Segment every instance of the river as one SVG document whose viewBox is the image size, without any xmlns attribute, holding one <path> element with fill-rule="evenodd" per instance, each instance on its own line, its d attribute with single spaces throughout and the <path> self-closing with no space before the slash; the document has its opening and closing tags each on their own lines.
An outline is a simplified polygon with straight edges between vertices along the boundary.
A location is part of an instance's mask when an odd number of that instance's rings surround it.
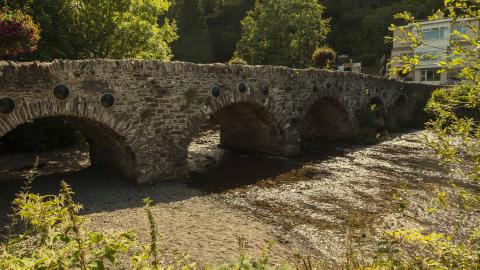
<svg viewBox="0 0 480 270">
<path fill-rule="evenodd" d="M 201 265 L 231 260 L 239 254 L 237 242 L 240 237 L 246 239 L 247 251 L 254 256 L 270 239 L 275 243 L 271 257 L 274 262 L 292 261 L 296 253 L 332 265 L 343 262 L 347 257 L 358 256 L 360 260 L 367 259 L 379 247 L 383 232 L 402 227 L 424 227 L 428 230 L 446 231 L 452 224 L 460 224 L 463 234 L 479 226 L 480 214 L 468 219 L 461 219 L 461 213 L 454 209 L 431 213 L 427 211 L 437 190 L 451 190 L 448 174 L 422 142 L 425 132 L 419 131 L 391 135 L 381 143 L 370 146 L 334 145 L 309 147 L 305 154 L 291 159 L 249 154 L 241 154 L 218 148 L 219 133 L 211 130 L 202 133 L 189 148 L 189 163 L 191 167 L 191 178 L 184 181 L 158 184 L 146 187 L 133 187 L 113 174 L 88 167 L 88 154 L 82 149 L 60 150 L 40 156 L 40 171 L 43 175 L 34 182 L 33 190 L 43 194 L 56 193 L 60 180 L 66 179 L 76 192 L 75 199 L 84 205 L 83 214 L 91 220 L 88 226 L 98 230 L 136 230 L 140 239 L 146 240 L 148 233 L 147 221 L 142 208 L 142 199 L 149 196 L 155 201 L 153 212 L 161 234 L 161 245 L 167 257 L 179 250 L 189 254 Z M 10 202 L 19 188 L 18 175 L 25 171 L 35 154 L 0 155 L 1 177 L 13 179 L 1 181 L 0 198 L 1 221 L 5 224 Z M 405 212 L 397 211 L 398 201 L 393 199 L 393 194 L 401 194 L 409 201 Z"/>
</svg>

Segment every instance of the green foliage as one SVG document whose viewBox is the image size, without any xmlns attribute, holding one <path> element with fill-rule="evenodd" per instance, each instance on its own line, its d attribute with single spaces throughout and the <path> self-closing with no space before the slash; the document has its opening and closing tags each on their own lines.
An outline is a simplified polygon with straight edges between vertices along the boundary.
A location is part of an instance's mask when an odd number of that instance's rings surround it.
<svg viewBox="0 0 480 270">
<path fill-rule="evenodd" d="M 66 183 L 62 182 L 60 194 L 55 196 L 50 195 L 46 196 L 30 193 L 27 189 L 18 194 L 14 202 L 15 216 L 24 223 L 25 231 L 18 235 L 11 237 L 6 244 L 0 244 L 0 269 L 112 269 L 117 265 L 119 255 L 127 253 L 134 241 L 133 234 L 128 232 L 112 234 L 88 231 L 83 228 L 85 220 L 77 214 L 82 207 L 72 201 L 73 192 Z"/>
<path fill-rule="evenodd" d="M 251 64 L 258 64 L 281 65 L 300 68 L 309 66 L 311 63 L 311 57 L 315 49 L 324 43 L 326 36 L 329 31 L 329 21 L 323 18 L 324 7 L 315 0 L 267 0 L 263 1 L 256 1 L 255 8 L 251 11 L 247 13 L 247 17 L 242 22 L 242 37 L 237 46 L 236 55 L 244 59 Z"/>
<path fill-rule="evenodd" d="M 168 45 L 176 39 L 175 24 L 166 19 L 161 22 L 162 26 L 158 26 L 158 17 L 169 9 L 169 4 L 168 0 L 146 0 L 142 1 L 124 0 L 99 0 L 95 1 L 85 0 L 78 1 L 74 0 L 31 0 L 25 1 L 13 0 L 7 2 L 11 7 L 18 8 L 29 14 L 39 23 L 42 30 L 42 38 L 39 44 L 38 54 L 33 57 L 37 59 L 50 60 L 56 58 L 80 59 L 87 58 L 149 58 L 167 60 L 171 58 L 171 51 Z"/>
<path fill-rule="evenodd" d="M 40 37 L 40 30 L 38 25 L 34 23 L 31 17 L 18 10 L 14 11 L 11 11 L 7 9 L 0 9 L 0 58 L 3 59 L 9 57 L 14 57 L 19 54 L 25 54 L 34 52 L 37 48 Z"/>
<path fill-rule="evenodd" d="M 438 63 L 441 72 L 454 72 L 460 80 L 460 84 L 435 91 L 427 106 L 427 110 L 434 118 L 427 124 L 430 133 L 427 137 L 427 144 L 436 154 L 452 171 L 456 172 L 455 177 L 452 181 L 456 192 L 450 194 L 444 191 L 438 191 L 433 200 L 435 206 L 427 209 L 431 213 L 450 207 L 459 208 L 467 220 L 471 211 L 478 211 L 480 207 L 480 196 L 477 192 L 471 193 L 459 188 L 457 183 L 467 182 L 480 183 L 480 76 L 479 72 L 480 60 L 478 53 L 479 43 L 480 45 L 478 24 L 469 26 L 476 35 L 471 37 L 454 31 L 452 35 L 456 37 L 451 43 L 451 47 L 445 60 Z M 453 232 L 440 233 L 436 232 L 425 233 L 422 229 L 398 230 L 387 234 L 390 241 L 387 246 L 388 254 L 379 257 L 373 269 L 480 269 L 480 247 L 479 228 L 476 229 L 470 237 L 463 241 L 452 236 Z M 465 0 L 445 0 L 443 9 L 430 16 L 430 20 L 447 17 L 454 22 L 460 19 L 467 18 L 480 19 L 480 2 Z M 425 41 L 421 33 L 421 27 L 416 21 L 414 16 L 407 12 L 396 15 L 396 19 L 402 19 L 412 26 L 414 31 L 408 30 L 403 26 L 392 25 L 389 29 L 398 34 L 392 38 L 401 42 L 409 42 L 412 48 L 429 46 Z M 389 75 L 407 74 L 419 64 L 419 57 L 399 57 L 391 59 L 391 65 L 397 67 L 391 70 Z"/>
<path fill-rule="evenodd" d="M 474 232 L 465 243 L 457 243 L 452 238 L 440 233 L 427 233 L 422 229 L 402 229 L 387 233 L 388 239 L 386 246 L 376 259 L 372 267 L 365 268 L 368 269 L 421 269 L 444 270 L 455 270 L 480 269 L 480 257 L 477 255 L 480 250 L 480 231 Z M 413 252 L 418 250 L 422 252 Z"/>
<path fill-rule="evenodd" d="M 172 12 L 177 23 L 179 38 L 172 46 L 176 60 L 187 61 L 197 63 L 209 63 L 214 62 L 215 58 L 210 34 L 207 23 L 207 17 L 204 10 L 203 1 L 199 0 L 180 0 L 175 2 L 172 8 Z"/>
<path fill-rule="evenodd" d="M 318 68 L 325 69 L 333 69 L 335 66 L 336 56 L 336 52 L 332 49 L 328 47 L 322 47 L 315 49 L 315 50 L 312 56 L 313 65 Z"/>
<path fill-rule="evenodd" d="M 247 65 L 248 63 L 243 59 L 237 56 L 235 56 L 227 63 L 232 64 L 243 65 Z"/>
<path fill-rule="evenodd" d="M 227 1 L 219 0 L 204 0 L 205 5 L 210 2 L 216 4 L 210 4 L 206 9 L 210 10 L 208 21 L 208 24 L 213 44 L 213 48 L 216 57 L 216 61 L 225 62 L 232 58 L 238 42 L 241 38 L 241 20 L 245 18 L 247 12 L 253 9 L 255 5 L 255 0 L 231 0 Z"/>
<path fill-rule="evenodd" d="M 428 111 L 436 116 L 441 115 L 447 117 L 453 116 L 472 119 L 475 121 L 480 121 L 480 91 L 478 91 L 477 87 L 473 85 L 460 85 L 455 87 L 438 89 L 433 94 L 427 105 Z"/>
</svg>

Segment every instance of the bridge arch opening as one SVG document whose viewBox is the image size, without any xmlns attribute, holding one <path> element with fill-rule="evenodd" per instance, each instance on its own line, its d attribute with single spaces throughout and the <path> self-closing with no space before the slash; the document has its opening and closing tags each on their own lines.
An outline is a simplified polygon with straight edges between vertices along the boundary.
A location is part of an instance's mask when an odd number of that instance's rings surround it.
<svg viewBox="0 0 480 270">
<path fill-rule="evenodd" d="M 257 153 L 278 156 L 289 156 L 297 152 L 294 145 L 289 138 L 276 117 L 265 107 L 256 103 L 248 102 L 237 102 L 223 107 L 211 114 L 198 131 L 194 132 L 193 135 L 186 144 L 188 145 L 188 170 L 191 172 L 200 169 L 201 172 L 204 168 L 194 168 L 200 163 L 196 160 L 201 156 L 209 155 L 212 165 L 218 165 L 228 159 L 235 159 L 235 154 L 242 156 L 253 153 Z"/>
<path fill-rule="evenodd" d="M 393 105 L 389 108 L 388 113 L 388 119 L 390 128 L 394 128 L 393 129 L 405 127 L 407 124 L 409 120 L 408 103 L 407 99 L 404 95 L 400 95 L 397 99 Z"/>
<path fill-rule="evenodd" d="M 73 116 L 51 116 L 35 118 L 32 122 L 28 122 L 18 125 L 0 138 L 0 159 L 14 159 L 36 155 L 40 155 L 40 171 L 47 174 L 77 171 L 91 166 L 96 168 L 109 170 L 130 181 L 134 181 L 136 177 L 135 166 L 135 157 L 132 150 L 127 146 L 123 138 L 110 128 L 104 124 L 88 118 Z M 31 168 L 31 163 L 21 168 L 3 168 L 3 172 L 10 169 L 22 169 Z M 33 161 L 30 159 L 21 163 Z"/>
<path fill-rule="evenodd" d="M 323 97 L 315 102 L 308 110 L 301 125 L 300 125 L 299 130 L 303 143 L 309 143 L 321 141 L 326 141 L 345 140 L 351 138 L 352 134 L 352 126 L 347 112 L 340 102 L 334 98 L 330 97 Z"/>
<path fill-rule="evenodd" d="M 369 117 L 368 122 L 369 121 L 368 125 L 370 125 L 374 127 L 377 131 L 381 131 L 385 128 L 386 124 L 386 111 L 385 106 L 383 100 L 379 97 L 372 97 L 366 107 L 367 112 L 370 114 Z"/>
</svg>

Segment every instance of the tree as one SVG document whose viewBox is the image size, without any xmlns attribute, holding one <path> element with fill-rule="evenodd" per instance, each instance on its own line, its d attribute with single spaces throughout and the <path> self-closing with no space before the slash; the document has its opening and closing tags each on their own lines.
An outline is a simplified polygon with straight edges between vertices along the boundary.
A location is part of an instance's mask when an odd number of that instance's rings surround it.
<svg viewBox="0 0 480 270">
<path fill-rule="evenodd" d="M 20 11 L 10 11 L 6 9 L 0 9 L 0 58 L 3 59 L 16 56 L 20 54 L 31 53 L 37 49 L 37 45 L 40 38 L 40 28 L 35 24 L 30 16 L 26 15 Z"/>
<path fill-rule="evenodd" d="M 173 45 L 173 49 L 175 54 L 175 59 L 180 60 L 198 63 L 207 63 L 214 62 L 215 58 L 213 50 L 205 12 L 204 13 L 203 1 L 199 0 L 178 0 L 173 7 L 176 20 L 180 37 Z"/>
<path fill-rule="evenodd" d="M 232 58 L 238 42 L 241 38 L 241 20 L 245 18 L 247 12 L 253 9 L 255 5 L 255 0 L 231 0 L 227 1 L 213 0 L 204 0 L 204 3 L 213 2 L 218 2 L 214 5 L 211 4 L 205 7 L 208 12 L 209 10 L 208 20 L 208 24 L 213 45 L 213 49 L 215 53 L 216 61 L 223 62 L 229 61 Z"/>
<path fill-rule="evenodd" d="M 170 4 L 167 0 L 145 0 L 141 1 L 127 0 L 13 0 L 8 2 L 8 5 L 21 9 L 32 16 L 40 25 L 43 31 L 42 37 L 36 59 L 49 60 L 56 58 L 80 59 L 85 58 L 151 58 L 165 60 L 171 59 L 171 51 L 168 45 L 176 39 L 175 24 L 166 18 L 160 27 L 158 23 L 158 17 L 168 9 Z"/>
<path fill-rule="evenodd" d="M 242 38 L 237 44 L 236 55 L 244 59 L 250 64 L 259 64 L 282 65 L 300 68 L 309 66 L 311 63 L 311 57 L 315 49 L 325 42 L 325 38 L 329 31 L 329 20 L 323 18 L 324 7 L 315 0 L 257 0 L 254 9 L 247 13 L 247 17 L 241 22 L 242 28 Z"/>
</svg>

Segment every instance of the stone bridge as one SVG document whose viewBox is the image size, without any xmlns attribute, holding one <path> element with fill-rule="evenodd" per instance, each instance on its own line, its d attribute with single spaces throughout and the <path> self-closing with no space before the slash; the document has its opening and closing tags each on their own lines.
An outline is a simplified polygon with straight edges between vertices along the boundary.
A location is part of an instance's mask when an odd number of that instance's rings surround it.
<svg viewBox="0 0 480 270">
<path fill-rule="evenodd" d="M 113 168 L 138 184 L 182 178 L 187 174 L 187 150 L 190 143 L 205 123 L 214 121 L 221 128 L 221 145 L 231 148 L 288 156 L 297 154 L 300 150 L 302 142 L 311 138 L 340 139 L 352 138 L 362 126 L 357 113 L 371 104 L 377 104 L 378 115 L 384 117 L 387 125 L 401 125 L 412 119 L 431 94 L 432 88 L 424 85 L 408 84 L 362 74 L 345 73 L 311 69 L 299 70 L 282 67 L 215 64 L 202 65 L 189 63 L 134 60 L 57 60 L 50 63 L 24 63 L 0 62 L 0 138 L 20 125 L 39 118 L 52 117 L 62 117 L 75 123 L 84 134 L 90 144 L 92 164 Z"/>
</svg>

